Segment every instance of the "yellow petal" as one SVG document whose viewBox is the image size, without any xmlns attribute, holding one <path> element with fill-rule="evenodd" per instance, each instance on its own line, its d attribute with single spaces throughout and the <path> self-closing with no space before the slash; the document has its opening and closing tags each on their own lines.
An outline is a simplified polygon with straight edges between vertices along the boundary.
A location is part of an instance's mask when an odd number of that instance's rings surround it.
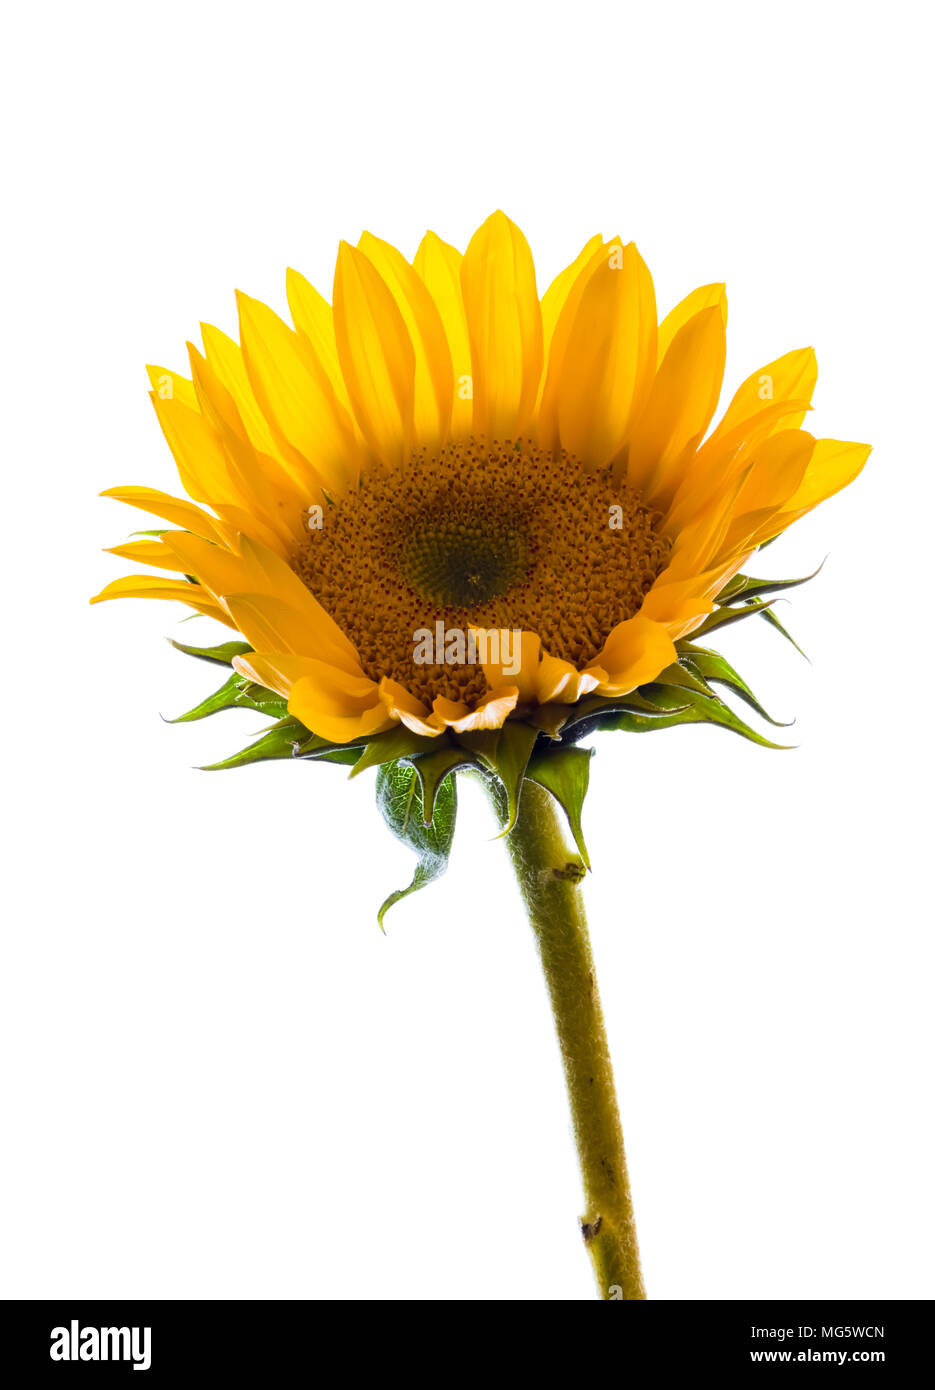
<svg viewBox="0 0 935 1390">
<path fill-rule="evenodd" d="M 395 722 L 401 722 L 414 733 L 429 737 L 436 737 L 444 731 L 444 722 L 420 700 L 394 680 L 384 677 L 379 684 L 380 699 L 389 717 Z"/>
<path fill-rule="evenodd" d="M 633 419 L 640 414 L 650 390 L 656 367 L 656 320 L 655 297 L 651 277 L 633 242 L 625 247 L 604 248 L 605 254 L 586 282 L 569 334 L 556 395 L 558 429 L 561 446 L 586 463 L 598 467 L 610 462 L 625 446 Z"/>
<path fill-rule="evenodd" d="M 523 234 L 500 210 L 487 219 L 470 240 L 461 268 L 461 282 L 471 348 L 475 432 L 493 439 L 507 440 L 519 437 L 528 424 L 536 402 L 543 360 L 542 321 L 531 252 Z"/>
<path fill-rule="evenodd" d="M 585 290 L 591 278 L 607 261 L 611 254 L 620 254 L 623 246 L 619 238 L 612 239 L 606 246 L 597 238 L 583 264 L 568 285 L 555 322 L 551 327 L 547 352 L 544 362 L 538 406 L 537 437 L 541 446 L 546 449 L 557 449 L 559 445 L 558 414 L 558 398 L 563 376 L 565 359 L 569 340 Z"/>
<path fill-rule="evenodd" d="M 164 544 L 161 538 L 131 541 L 120 545 L 106 548 L 107 553 L 136 562 L 150 565 L 177 573 L 190 573 L 188 566 Z"/>
<path fill-rule="evenodd" d="M 473 416 L 472 380 L 470 344 L 460 280 L 462 255 L 430 230 L 422 240 L 413 261 L 413 267 L 424 283 L 439 312 L 446 336 L 453 375 L 453 398 L 450 428 L 453 438 L 463 437 L 471 432 Z"/>
<path fill-rule="evenodd" d="M 327 642 L 342 652 L 342 658 L 334 663 L 343 666 L 347 660 L 353 664 L 346 669 L 357 669 L 358 661 L 356 649 L 338 624 L 326 612 L 291 566 L 276 553 L 245 534 L 239 537 L 241 553 L 256 579 L 257 588 L 290 602 L 308 628 L 314 630 L 316 640 Z"/>
<path fill-rule="evenodd" d="M 274 460 L 258 455 L 248 440 L 232 397 L 194 347 L 189 344 L 193 376 L 202 413 L 190 409 L 177 400 L 161 400 L 153 394 L 153 401 L 163 432 L 176 460 L 182 482 L 191 496 L 208 503 L 222 515 L 241 513 L 247 517 L 246 528 L 261 539 L 288 554 L 303 537 L 303 513 L 314 490 L 302 495 L 291 476 Z"/>
<path fill-rule="evenodd" d="M 607 678 L 601 685 L 601 693 L 624 694 L 653 679 L 667 666 L 678 658 L 671 637 L 663 626 L 642 614 L 637 615 L 616 625 L 609 635 L 596 661 L 605 669 Z"/>
<path fill-rule="evenodd" d="M 712 557 L 720 545 L 733 516 L 737 498 L 747 478 L 749 467 L 730 479 L 725 488 L 715 493 L 684 529 L 676 536 L 668 565 L 663 573 L 666 582 L 697 575 L 706 570 Z M 657 576 L 656 584 L 662 582 L 662 576 Z"/>
<path fill-rule="evenodd" d="M 169 538 L 173 549 L 188 556 L 193 572 L 221 598 L 236 621 L 242 619 L 251 627 L 242 629 L 253 647 L 263 651 L 279 650 L 322 659 L 352 674 L 360 674 L 359 658 L 355 646 L 284 560 L 272 551 L 244 535 L 238 537 L 239 553 L 227 560 L 222 553 L 211 554 L 191 539 Z"/>
<path fill-rule="evenodd" d="M 627 467 L 627 481 L 642 492 L 646 500 L 663 510 L 670 502 L 681 478 L 679 467 L 685 453 L 695 448 L 706 430 L 716 407 L 723 376 L 726 346 L 724 323 L 719 306 L 704 309 L 692 318 L 677 332 L 655 379 L 645 411 L 633 430 Z"/>
<path fill-rule="evenodd" d="M 456 733 L 475 732 L 500 728 L 517 705 L 518 691 L 516 686 L 485 694 L 471 712 L 465 707 L 439 697 L 433 703 L 433 712 L 441 721 L 443 726 L 452 728 Z"/>
<path fill-rule="evenodd" d="M 129 575 L 111 582 L 98 594 L 91 599 L 91 603 L 126 597 L 182 601 L 203 615 L 212 617 L 233 628 L 234 624 L 212 595 L 199 586 L 185 581 L 177 581 L 151 575 Z"/>
<path fill-rule="evenodd" d="M 810 347 L 792 351 L 758 369 L 741 384 L 707 443 L 713 447 L 727 434 L 754 416 L 768 403 L 796 399 L 810 403 L 817 379 L 817 363 L 814 350 Z M 799 428 L 805 413 L 801 411 L 792 417 L 787 416 L 778 424 L 778 428 Z"/>
<path fill-rule="evenodd" d="M 683 476 L 664 518 L 664 532 L 670 536 L 676 535 L 718 494 L 722 494 L 730 481 L 747 466 L 754 448 L 791 418 L 802 418 L 809 409 L 808 403 L 800 399 L 788 399 L 769 403 L 718 438 L 712 436 L 698 451 L 683 460 Z"/>
<path fill-rule="evenodd" d="M 689 606 L 697 613 L 710 611 L 715 598 L 726 580 L 724 564 L 710 569 L 697 569 L 679 578 L 670 566 L 659 574 L 644 599 L 639 615 L 667 626 L 683 618 Z"/>
<path fill-rule="evenodd" d="M 439 312 L 423 281 L 398 250 L 388 243 L 365 231 L 358 244 L 359 249 L 373 265 L 392 294 L 404 322 L 415 356 L 414 399 L 414 425 L 416 438 L 420 445 L 439 445 L 445 441 L 449 432 L 454 392 L 453 372 L 447 339 Z"/>
<path fill-rule="evenodd" d="M 586 270 L 603 245 L 601 236 L 596 234 L 590 238 L 574 261 L 560 272 L 552 281 L 542 297 L 541 310 L 543 333 L 543 360 L 547 367 L 552 340 L 560 316 L 576 282 Z M 546 374 L 544 370 L 540 386 L 544 388 Z"/>
<path fill-rule="evenodd" d="M 158 490 L 137 486 L 125 486 L 105 490 L 100 495 L 121 501 L 164 519 L 208 540 L 218 543 L 225 544 L 229 534 L 223 523 L 211 517 L 190 501 L 173 497 Z"/>
<path fill-rule="evenodd" d="M 334 319 L 339 360 L 358 424 L 374 452 L 387 465 L 396 466 L 406 458 L 414 438 L 415 354 L 402 316 L 387 285 L 367 257 L 346 242 L 341 241 L 334 280 Z"/>
<path fill-rule="evenodd" d="M 223 443 L 232 436 L 245 445 L 249 444 L 247 433 L 233 397 L 205 357 L 191 342 L 186 342 L 198 409 Z"/>
<path fill-rule="evenodd" d="M 802 481 L 815 446 L 815 438 L 804 430 L 782 432 L 765 440 L 753 454 L 750 467 L 735 506 L 735 514 L 772 507 L 777 508 L 785 505 L 796 491 Z"/>
<path fill-rule="evenodd" d="M 795 511 L 810 509 L 850 484 L 860 473 L 871 451 L 871 445 L 827 439 L 817 439 L 801 484 L 785 505 L 784 510 Z"/>
<path fill-rule="evenodd" d="M 508 689 L 517 689 L 519 702 L 525 704 L 534 702 L 537 698 L 539 682 L 539 667 L 541 659 L 541 640 L 537 633 L 523 631 L 520 636 L 520 651 L 513 653 L 514 660 L 508 664 L 512 668 L 519 660 L 519 670 L 506 669 L 503 661 L 493 662 L 485 660 L 481 663 L 486 682 L 492 692 Z M 492 648 L 486 644 L 479 649 L 486 655 L 493 656 Z M 498 643 L 497 654 L 502 656 Z"/>
<path fill-rule="evenodd" d="M 537 689 L 536 696 L 539 703 L 555 702 L 565 704 L 574 703 L 597 688 L 604 674 L 595 667 L 581 672 L 569 662 L 543 651 L 537 673 Z"/>
<path fill-rule="evenodd" d="M 320 476 L 329 490 L 341 494 L 356 480 L 358 461 L 351 423 L 336 397 L 335 392 L 308 339 L 292 331 L 266 304 L 237 292 L 244 357 L 250 383 L 282 453 L 297 481 L 313 487 Z"/>
<path fill-rule="evenodd" d="M 220 330 L 202 322 L 201 330 L 206 360 L 217 378 L 230 393 L 251 444 L 263 453 L 278 458 L 282 457 L 269 423 L 257 401 L 250 383 L 241 347 Z"/>
<path fill-rule="evenodd" d="M 286 600 L 261 593 L 238 593 L 223 595 L 223 605 L 250 645 L 261 651 L 277 650 L 322 660 L 350 674 L 361 676 L 358 660 L 348 658 L 342 644 L 332 643 L 316 624 L 308 623 L 306 613 Z"/>
<path fill-rule="evenodd" d="M 519 653 L 511 653 L 515 659 L 509 663 L 488 661 L 481 663 L 491 695 L 505 695 L 512 701 L 510 708 L 518 704 L 545 703 L 549 701 L 572 703 L 597 687 L 599 676 L 591 672 L 579 672 L 572 663 L 553 656 L 542 650 L 540 635 L 526 631 L 521 633 Z M 513 670 L 518 656 L 519 670 Z"/>
<path fill-rule="evenodd" d="M 146 370 L 154 393 L 162 400 L 176 399 L 194 410 L 198 408 L 194 387 L 191 381 L 165 368 L 147 364 Z"/>
<path fill-rule="evenodd" d="M 749 538 L 759 532 L 775 513 L 784 509 L 802 481 L 815 446 L 815 439 L 805 431 L 783 431 L 768 439 L 756 450 L 732 509 L 730 522 L 719 544 L 715 559 L 730 556 L 740 549 L 753 548 Z"/>
<path fill-rule="evenodd" d="M 639 616 L 649 618 L 661 625 L 674 643 L 715 609 L 714 595 L 710 596 L 698 591 L 702 586 L 696 579 L 664 586 L 658 589 L 651 589 L 644 600 Z"/>
<path fill-rule="evenodd" d="M 215 482 L 205 477 L 203 486 L 213 488 L 209 499 L 221 515 L 243 514 L 247 520 L 236 528 L 246 530 L 285 554 L 292 553 L 304 537 L 309 503 L 309 491 L 298 486 L 286 467 L 275 459 L 258 451 L 250 442 L 233 398 L 206 360 L 189 344 L 193 379 L 204 416 L 212 425 L 223 448 L 225 471 Z"/>
<path fill-rule="evenodd" d="M 441 696 L 434 698 L 432 705 L 432 721 L 437 722 L 444 728 L 454 726 L 469 715 L 469 707 L 465 701 L 453 701 Z"/>
<path fill-rule="evenodd" d="M 715 600 L 729 579 L 735 575 L 749 556 L 741 555 L 730 560 L 720 562 L 712 568 L 691 574 L 687 579 L 673 580 L 670 572 L 665 571 L 659 576 L 644 600 L 639 616 L 647 617 L 664 627 L 672 641 L 676 642 L 694 630 L 715 608 Z"/>
<path fill-rule="evenodd" d="M 816 442 L 800 485 L 780 510 L 763 522 L 751 538 L 751 544 L 760 545 L 773 538 L 820 503 L 848 485 L 858 476 L 871 452 L 871 446 L 862 444 L 820 438 Z"/>
<path fill-rule="evenodd" d="M 286 541 L 260 518 L 255 512 L 227 504 L 218 504 L 217 510 L 221 518 L 230 528 L 232 534 L 248 535 L 265 546 L 274 551 L 284 559 L 288 559 L 295 554 L 297 547 L 294 540 Z"/>
<path fill-rule="evenodd" d="M 390 727 L 392 722 L 380 697 L 378 686 L 365 678 L 359 682 L 349 679 L 346 674 L 319 662 L 309 662 L 307 668 L 308 674 L 301 675 L 291 687 L 288 697 L 288 711 L 316 735 L 335 742 L 349 742 L 354 739 L 374 735 Z"/>
<path fill-rule="evenodd" d="M 675 306 L 659 325 L 657 347 L 658 363 L 662 361 L 677 332 L 693 317 L 704 309 L 716 306 L 720 308 L 725 327 L 727 323 L 727 307 L 726 288 L 723 283 L 714 283 L 696 288 Z"/>
<path fill-rule="evenodd" d="M 254 575 L 240 554 L 220 546 L 211 544 L 200 538 L 185 532 L 166 533 L 165 543 L 170 553 L 175 555 L 185 566 L 185 572 L 194 575 L 203 586 L 220 600 L 225 594 L 242 592 L 254 588 Z"/>
<path fill-rule="evenodd" d="M 286 277 L 287 298 L 291 314 L 297 330 L 306 336 L 326 373 L 338 399 L 344 408 L 350 412 L 351 408 L 338 356 L 332 308 L 314 286 L 298 272 L 289 267 Z"/>
<path fill-rule="evenodd" d="M 389 727 L 391 722 L 380 701 L 376 684 L 365 677 L 356 677 L 318 660 L 284 653 L 252 653 L 234 658 L 233 666 L 239 673 L 287 699 L 290 712 L 316 734 L 334 741 L 342 742 Z"/>
<path fill-rule="evenodd" d="M 209 503 L 232 500 L 235 495 L 229 473 L 228 458 L 216 430 L 198 409 L 192 409 L 176 398 L 160 399 L 154 391 L 151 396 L 160 426 L 175 460 L 181 481 L 186 491 L 194 500 Z"/>
</svg>

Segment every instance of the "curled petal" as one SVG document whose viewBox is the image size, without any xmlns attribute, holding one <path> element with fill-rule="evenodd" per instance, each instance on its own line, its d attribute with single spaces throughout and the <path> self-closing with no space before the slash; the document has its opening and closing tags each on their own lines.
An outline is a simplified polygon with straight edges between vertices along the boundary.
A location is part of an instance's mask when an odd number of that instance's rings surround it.
<svg viewBox="0 0 935 1390">
<path fill-rule="evenodd" d="M 597 658 L 607 675 L 600 685 L 601 693 L 624 694 L 653 679 L 677 658 L 672 638 L 664 627 L 641 613 L 618 624 L 611 632 Z"/>
</svg>

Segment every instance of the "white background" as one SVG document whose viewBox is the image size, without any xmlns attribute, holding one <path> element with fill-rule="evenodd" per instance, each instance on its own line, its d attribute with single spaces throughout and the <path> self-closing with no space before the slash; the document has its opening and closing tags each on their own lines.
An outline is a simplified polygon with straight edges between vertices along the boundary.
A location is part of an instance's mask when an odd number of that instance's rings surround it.
<svg viewBox="0 0 935 1390">
<path fill-rule="evenodd" d="M 576 1228 L 579 1193 L 557 1054 L 531 939 L 484 805 L 467 789 L 449 876 L 375 923 L 376 904 L 412 870 L 373 809 L 372 774 L 348 784 L 343 769 L 279 764 L 211 775 L 191 769 L 244 744 L 260 721 L 239 712 L 183 727 L 161 723 L 213 689 L 218 671 L 173 652 L 163 637 L 210 638 L 212 626 L 168 605 L 126 602 L 90 609 L 86 599 L 128 566 L 99 552 L 147 521 L 96 493 L 118 483 L 177 486 L 146 392 L 144 361 L 185 370 L 184 342 L 204 319 L 233 332 L 235 285 L 284 309 L 287 263 L 329 291 L 336 243 L 368 228 L 412 254 L 428 225 L 458 246 L 499 205 L 528 233 L 543 287 L 594 231 L 635 239 L 654 273 L 663 310 L 696 284 L 726 278 L 731 305 L 726 392 L 773 355 L 813 342 L 821 365 L 814 431 L 876 446 L 863 476 L 762 558 L 773 574 L 805 573 L 829 553 L 825 572 L 781 611 L 814 666 L 760 624 L 741 624 L 723 646 L 780 716 L 797 716 L 795 752 L 771 753 L 709 728 L 602 740 L 584 818 L 595 867 L 586 894 L 624 1118 L 648 1288 L 653 1298 L 933 1297 L 931 811 L 931 281 L 929 56 L 922 5 L 579 4 L 220 5 L 160 3 L 20 6 L 6 21 L 3 431 L 5 916 L 0 987 L 0 1293 L 7 1296 L 590 1299 L 591 1275 Z"/>
</svg>

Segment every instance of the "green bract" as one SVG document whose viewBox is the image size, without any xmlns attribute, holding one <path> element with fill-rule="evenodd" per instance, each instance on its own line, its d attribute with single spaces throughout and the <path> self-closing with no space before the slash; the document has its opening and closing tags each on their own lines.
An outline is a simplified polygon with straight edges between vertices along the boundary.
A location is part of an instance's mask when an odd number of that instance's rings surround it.
<svg viewBox="0 0 935 1390">
<path fill-rule="evenodd" d="M 203 770 L 229 769 L 271 759 L 293 759 L 349 765 L 352 777 L 369 768 L 377 767 L 377 803 L 390 830 L 420 857 L 411 885 L 389 895 L 378 911 L 380 924 L 389 906 L 435 879 L 446 870 L 458 811 L 454 773 L 469 772 L 482 778 L 494 793 L 504 835 L 513 829 L 525 780 L 537 783 L 561 806 L 585 867 L 590 867 L 581 822 L 593 749 L 580 747 L 581 740 L 601 730 L 645 733 L 687 724 L 708 724 L 732 731 L 768 749 L 786 748 L 752 729 L 716 691 L 715 686 L 731 693 L 771 725 L 779 725 L 727 659 L 696 640 L 729 625 L 757 615 L 792 641 L 773 611 L 774 595 L 813 579 L 815 574 L 796 579 L 761 579 L 739 574 L 722 591 L 714 611 L 691 636 L 675 643 L 679 658 L 653 681 L 619 698 L 587 697 L 574 704 L 547 704 L 520 711 L 497 730 L 424 737 L 401 725 L 375 736 L 338 745 L 315 735 L 288 713 L 285 700 L 234 672 L 215 693 L 172 722 L 196 721 L 225 709 L 244 708 L 275 716 L 277 720 L 246 748 Z M 237 641 L 203 649 L 173 641 L 178 650 L 224 667 L 251 648 Z"/>
</svg>

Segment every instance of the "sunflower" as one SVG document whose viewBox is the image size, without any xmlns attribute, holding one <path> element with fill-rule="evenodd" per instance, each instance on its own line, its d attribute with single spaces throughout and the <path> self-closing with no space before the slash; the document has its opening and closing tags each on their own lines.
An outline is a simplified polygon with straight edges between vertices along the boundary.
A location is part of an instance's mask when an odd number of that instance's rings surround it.
<svg viewBox="0 0 935 1390">
<path fill-rule="evenodd" d="M 345 746 L 403 727 L 423 740 L 490 730 L 589 698 L 618 699 L 657 679 L 679 659 L 676 644 L 701 626 L 753 552 L 855 477 L 870 451 L 863 445 L 816 438 L 801 428 L 817 377 L 813 350 L 793 350 L 744 380 L 712 432 L 725 363 L 726 297 L 721 283 L 695 289 L 658 322 L 652 277 L 634 245 L 593 237 L 539 299 L 531 248 L 513 221 L 497 211 L 474 234 L 464 255 L 429 232 L 412 260 L 369 233 L 338 250 L 332 306 L 296 271 L 286 273 L 292 327 L 263 303 L 239 293 L 240 343 L 206 324 L 202 352 L 189 343 L 191 379 L 151 367 L 152 399 L 188 498 L 123 486 L 105 493 L 179 526 L 114 548 L 113 554 L 168 572 L 168 577 L 132 575 L 109 584 L 97 598 L 140 597 L 178 600 L 240 632 L 248 649 L 231 657 L 238 676 L 285 701 L 289 715 L 316 738 Z"/>
<path fill-rule="evenodd" d="M 119 578 L 97 596 L 175 599 L 235 630 L 237 638 L 212 647 L 175 646 L 232 670 L 221 688 L 181 718 L 196 719 L 238 706 L 275 717 L 260 739 L 216 768 L 281 757 L 377 768 L 377 800 L 389 828 L 420 855 L 411 885 L 387 898 L 379 912 L 444 872 L 454 833 L 457 771 L 481 777 L 499 818 L 536 940 L 556 1021 L 583 1181 L 582 1233 L 603 1298 L 645 1298 L 623 1142 L 579 883 L 589 865 L 580 825 L 591 751 L 581 740 L 595 730 L 652 731 L 688 723 L 712 723 L 774 748 L 715 691 L 720 686 L 770 720 L 751 688 L 723 657 L 696 640 L 730 623 L 758 615 L 784 632 L 772 609 L 775 593 L 805 581 L 756 578 L 743 572 L 749 557 L 860 473 L 868 446 L 815 437 L 802 428 L 817 377 L 813 350 L 795 350 L 758 369 L 742 383 L 713 430 L 725 363 L 726 298 L 721 283 L 694 289 L 659 322 L 652 279 L 634 245 L 594 236 L 539 299 L 532 256 L 520 230 L 500 211 L 478 228 L 463 255 L 428 232 L 412 261 L 370 233 L 338 251 L 332 306 L 297 272 L 286 275 L 291 327 L 263 303 L 239 294 L 240 343 L 205 325 L 202 352 L 190 345 L 191 378 L 150 367 L 153 401 L 187 498 L 133 485 L 106 493 L 168 522 L 112 552 L 166 573 Z M 571 851 L 555 803 L 563 810 L 578 852 Z"/>
</svg>

